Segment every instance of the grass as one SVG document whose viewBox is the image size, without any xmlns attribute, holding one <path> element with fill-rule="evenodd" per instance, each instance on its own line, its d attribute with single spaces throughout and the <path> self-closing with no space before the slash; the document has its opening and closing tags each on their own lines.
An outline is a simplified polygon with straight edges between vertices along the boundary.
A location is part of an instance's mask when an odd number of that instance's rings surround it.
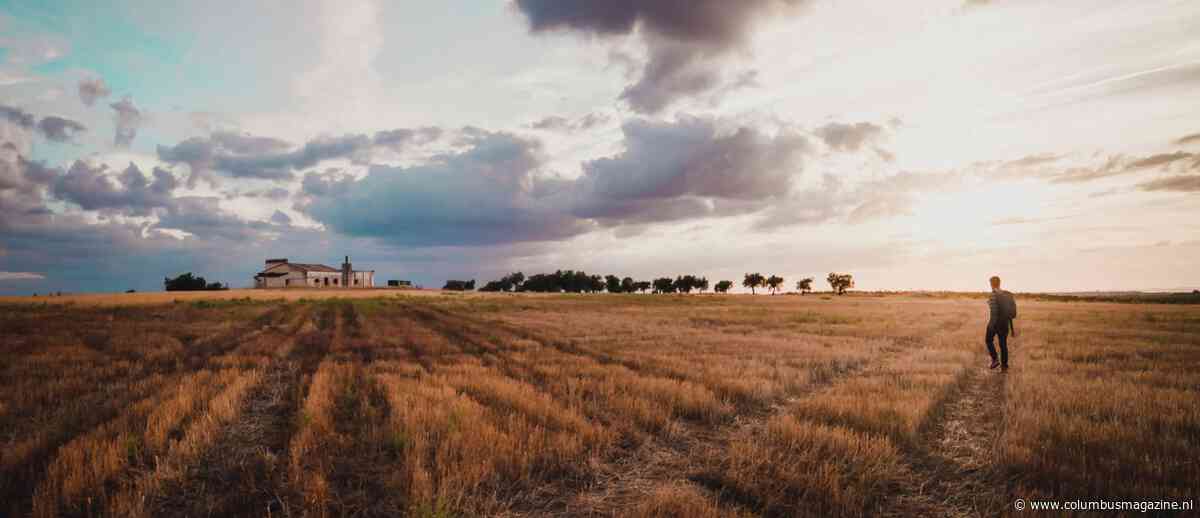
<svg viewBox="0 0 1200 518">
<path fill-rule="evenodd" d="M 980 299 L 948 296 L 753 297 L 737 296 L 478 295 L 430 297 L 427 292 L 320 293 L 303 290 L 211 298 L 79 298 L 69 303 L 2 305 L 0 315 L 0 514 L 7 516 L 163 515 L 452 516 L 816 516 L 999 515 L 1012 499 L 1194 499 L 1200 424 L 1200 319 L 1190 306 L 1023 299 L 1008 375 L 987 371 L 982 339 L 986 308 Z M 960 492 L 988 495 L 965 505 Z"/>
</svg>

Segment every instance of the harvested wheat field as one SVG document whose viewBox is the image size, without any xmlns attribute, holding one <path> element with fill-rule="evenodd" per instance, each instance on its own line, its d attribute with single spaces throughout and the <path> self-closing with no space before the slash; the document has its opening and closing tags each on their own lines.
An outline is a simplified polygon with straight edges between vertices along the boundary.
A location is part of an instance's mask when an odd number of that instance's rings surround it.
<svg viewBox="0 0 1200 518">
<path fill-rule="evenodd" d="M 1200 312 L 1193 306 L 1025 301 L 1012 344 L 1012 371 L 989 371 L 982 341 L 987 309 L 982 299 L 850 296 L 448 295 L 377 293 L 375 298 L 181 300 L 133 305 L 10 303 L 0 309 L 0 501 L 7 516 L 990 516 L 1013 513 L 1014 499 L 1194 500 L 1200 473 Z"/>
</svg>

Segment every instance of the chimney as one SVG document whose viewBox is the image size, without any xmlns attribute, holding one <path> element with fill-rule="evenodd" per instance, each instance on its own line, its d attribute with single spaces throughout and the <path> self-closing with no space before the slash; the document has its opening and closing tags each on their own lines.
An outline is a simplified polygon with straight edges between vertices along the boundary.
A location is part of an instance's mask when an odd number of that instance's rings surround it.
<svg viewBox="0 0 1200 518">
<path fill-rule="evenodd" d="M 345 257 L 345 261 L 342 265 L 342 286 L 347 287 L 351 285 L 351 280 L 352 270 L 348 255 Z"/>
</svg>

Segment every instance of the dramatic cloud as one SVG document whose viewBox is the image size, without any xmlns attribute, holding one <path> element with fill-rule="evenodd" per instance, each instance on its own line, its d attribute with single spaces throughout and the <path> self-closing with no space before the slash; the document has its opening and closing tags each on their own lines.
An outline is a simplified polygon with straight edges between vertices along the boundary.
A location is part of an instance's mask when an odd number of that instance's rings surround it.
<svg viewBox="0 0 1200 518">
<path fill-rule="evenodd" d="M 1145 191 L 1164 191 L 1187 192 L 1200 192 L 1200 175 L 1179 175 L 1145 182 L 1138 185 L 1139 189 Z"/>
<path fill-rule="evenodd" d="M 751 127 L 741 127 L 727 131 L 720 129 L 716 120 L 706 118 L 684 117 L 674 123 L 661 123 L 636 119 L 623 125 L 625 151 L 615 156 L 584 163 L 584 175 L 574 187 L 576 215 L 612 222 L 641 222 L 671 220 L 710 215 L 742 213 L 762 208 L 761 202 L 788 194 L 794 179 L 801 171 L 803 157 L 810 147 L 808 141 L 800 135 L 786 134 L 771 136 Z"/>
<path fill-rule="evenodd" d="M 170 208 L 173 203 L 172 193 L 178 186 L 178 180 L 169 172 L 160 168 L 153 168 L 153 181 L 149 181 L 139 168 L 131 163 L 114 181 L 105 165 L 92 166 L 83 161 L 76 161 L 65 174 L 57 178 L 53 185 L 53 194 L 60 199 L 74 203 L 86 210 L 109 211 L 136 216 L 148 216 L 154 208 Z"/>
<path fill-rule="evenodd" d="M 833 122 L 817 128 L 814 132 L 831 149 L 843 152 L 857 152 L 867 145 L 874 143 L 884 135 L 885 131 L 883 127 L 869 122 L 862 122 L 851 124 Z"/>
<path fill-rule="evenodd" d="M 677 99 L 713 91 L 721 84 L 723 76 L 714 61 L 736 50 L 743 49 L 752 27 L 756 21 L 781 7 L 799 4 L 801 0 L 695 0 L 688 2 L 672 0 L 516 0 L 516 6 L 528 18 L 532 32 L 571 31 L 603 37 L 622 37 L 638 32 L 647 46 L 649 57 L 639 80 L 620 95 L 635 110 L 642 113 L 658 113 Z"/>
<path fill-rule="evenodd" d="M 789 195 L 811 145 L 803 135 L 788 133 L 772 135 L 754 127 L 729 125 L 711 118 L 683 117 L 676 122 L 630 121 L 623 126 L 623 152 L 584 163 L 580 178 L 564 178 L 544 172 L 539 143 L 512 135 L 469 128 L 462 132 L 470 147 L 461 153 L 439 156 L 429 165 L 406 168 L 373 166 L 365 178 L 357 180 L 336 170 L 305 174 L 302 190 L 308 198 L 296 207 L 337 231 L 351 235 L 376 237 L 393 243 L 422 246 L 474 246 L 565 239 L 600 228 L 619 227 L 757 212 Z"/>
<path fill-rule="evenodd" d="M 111 94 L 111 90 L 102 78 L 86 78 L 81 80 L 78 84 L 78 94 L 81 101 L 88 106 L 93 106 L 96 100 L 107 97 Z"/>
<path fill-rule="evenodd" d="M 84 125 L 76 121 L 54 116 L 49 116 L 42 119 L 38 125 L 38 129 L 47 139 L 58 142 L 65 142 L 73 140 L 77 134 L 86 130 Z"/>
<path fill-rule="evenodd" d="M 306 207 L 310 215 L 337 231 L 348 235 L 374 237 L 396 244 L 422 246 L 478 245 L 530 241 L 558 240 L 580 234 L 588 229 L 588 225 L 535 199 L 536 170 L 542 165 L 538 143 L 507 134 L 473 132 L 473 145 L 464 152 L 440 156 L 431 164 L 406 168 L 374 165 L 364 179 L 348 183 L 332 175 L 306 175 L 304 189 L 315 197 Z"/>
<path fill-rule="evenodd" d="M 138 131 L 144 120 L 142 112 L 135 106 L 129 97 L 125 97 L 120 101 L 109 105 L 114 111 L 115 134 L 114 135 L 114 145 L 119 148 L 128 148 L 136 136 Z"/>
</svg>

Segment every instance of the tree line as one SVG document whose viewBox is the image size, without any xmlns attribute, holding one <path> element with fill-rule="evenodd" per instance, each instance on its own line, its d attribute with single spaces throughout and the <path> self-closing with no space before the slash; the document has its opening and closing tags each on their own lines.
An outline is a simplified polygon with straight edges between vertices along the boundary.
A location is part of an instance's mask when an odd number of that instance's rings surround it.
<svg viewBox="0 0 1200 518">
<path fill-rule="evenodd" d="M 710 281 L 705 277 L 692 274 L 657 278 L 651 281 L 638 281 L 630 277 L 621 278 L 615 275 L 591 275 L 584 271 L 560 270 L 553 273 L 537 274 L 526 277 L 523 272 L 514 272 L 497 280 L 489 281 L 478 289 L 482 292 L 594 293 L 604 292 L 615 293 L 644 293 L 648 291 L 658 294 L 704 292 L 710 289 Z M 765 288 L 773 295 L 779 292 L 786 280 L 777 275 L 764 276 L 760 273 L 745 273 L 742 286 L 751 289 L 753 295 L 758 288 Z M 834 292 L 841 295 L 854 286 L 853 278 L 851 274 L 830 273 L 827 280 Z M 473 279 L 468 281 L 458 280 L 448 280 L 442 289 L 456 291 L 474 291 L 477 283 Z M 813 278 L 804 278 L 796 283 L 796 289 L 803 295 L 812 291 Z M 726 293 L 735 285 L 729 280 L 722 280 L 711 285 L 715 293 Z"/>
</svg>

